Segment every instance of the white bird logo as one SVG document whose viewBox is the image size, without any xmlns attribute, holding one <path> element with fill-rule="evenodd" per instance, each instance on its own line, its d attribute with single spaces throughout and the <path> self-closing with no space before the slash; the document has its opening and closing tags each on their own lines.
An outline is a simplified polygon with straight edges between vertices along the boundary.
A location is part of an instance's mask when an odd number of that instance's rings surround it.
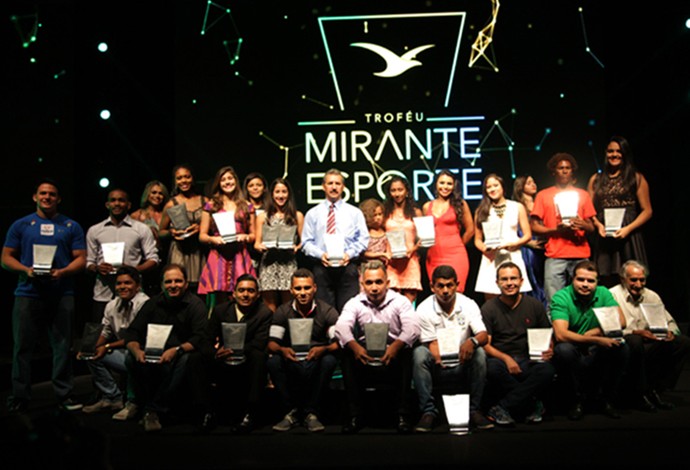
<svg viewBox="0 0 690 470">
<path fill-rule="evenodd" d="M 357 43 L 352 43 L 351 46 L 367 49 L 381 56 L 386 62 L 386 67 L 383 71 L 374 73 L 374 75 L 387 78 L 399 76 L 411 68 L 423 64 L 419 61 L 414 59 L 418 54 L 427 49 L 434 47 L 433 44 L 424 45 L 405 52 L 401 57 L 384 47 L 370 43 L 359 42 Z"/>
</svg>

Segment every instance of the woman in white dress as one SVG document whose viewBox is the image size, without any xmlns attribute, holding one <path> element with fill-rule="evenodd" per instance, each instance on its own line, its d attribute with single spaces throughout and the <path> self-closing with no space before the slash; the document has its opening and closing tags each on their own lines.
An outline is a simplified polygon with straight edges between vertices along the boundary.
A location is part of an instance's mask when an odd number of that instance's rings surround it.
<svg viewBox="0 0 690 470">
<path fill-rule="evenodd" d="M 490 174 L 485 177 L 483 184 L 483 197 L 475 213 L 475 232 L 474 239 L 476 248 L 483 253 L 474 291 L 484 293 L 486 300 L 501 294 L 496 282 L 496 270 L 500 264 L 506 261 L 511 261 L 518 265 L 522 272 L 524 281 L 521 291 L 526 292 L 532 290 L 526 271 L 520 248 L 531 240 L 531 231 L 526 210 L 522 204 L 505 198 L 505 192 L 502 178 L 495 174 Z M 521 236 L 517 233 L 519 227 Z"/>
</svg>

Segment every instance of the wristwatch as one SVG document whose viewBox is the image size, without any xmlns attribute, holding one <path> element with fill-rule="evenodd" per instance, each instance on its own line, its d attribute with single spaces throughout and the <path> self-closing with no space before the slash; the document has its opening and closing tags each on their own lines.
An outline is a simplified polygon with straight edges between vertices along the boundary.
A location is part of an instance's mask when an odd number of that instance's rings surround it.
<svg viewBox="0 0 690 470">
<path fill-rule="evenodd" d="M 179 355 L 183 353 L 184 353 L 184 348 L 183 350 L 182 346 L 177 346 L 176 349 L 176 354 Z"/>
<path fill-rule="evenodd" d="M 474 344 L 475 348 L 478 347 L 479 347 L 479 341 L 473 336 L 469 338 L 472 343 Z"/>
</svg>

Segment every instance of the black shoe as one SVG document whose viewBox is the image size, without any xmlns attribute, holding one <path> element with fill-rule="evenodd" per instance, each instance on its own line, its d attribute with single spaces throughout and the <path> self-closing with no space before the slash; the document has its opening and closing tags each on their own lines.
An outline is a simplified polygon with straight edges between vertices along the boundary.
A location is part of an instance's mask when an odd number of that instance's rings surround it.
<svg viewBox="0 0 690 470">
<path fill-rule="evenodd" d="M 605 402 L 602 411 L 604 415 L 612 419 L 619 419 L 622 417 L 619 413 L 609 402 Z"/>
<path fill-rule="evenodd" d="M 675 408 L 675 404 L 662 400 L 661 398 L 655 390 L 652 390 L 647 396 L 648 400 L 655 406 L 660 409 L 665 410 L 670 410 Z"/>
<path fill-rule="evenodd" d="M 199 425 L 200 432 L 207 433 L 213 430 L 216 426 L 216 419 L 214 413 L 207 413 L 203 415 L 203 416 Z"/>
<path fill-rule="evenodd" d="M 255 427 L 255 422 L 253 417 L 248 412 L 244 417 L 240 423 L 234 428 L 234 431 L 239 434 L 247 434 L 251 432 Z"/>
<path fill-rule="evenodd" d="M 361 417 L 352 417 L 344 424 L 341 430 L 342 434 L 356 434 L 364 427 Z"/>
<path fill-rule="evenodd" d="M 407 434 L 411 433 L 413 429 L 411 424 L 409 422 L 405 416 L 401 415 L 398 418 L 397 428 L 397 432 L 400 434 Z"/>
<path fill-rule="evenodd" d="M 636 400 L 636 407 L 638 410 L 650 413 L 657 413 L 658 409 L 646 396 L 642 395 Z"/>
<path fill-rule="evenodd" d="M 428 412 L 424 413 L 415 427 L 414 431 L 421 433 L 427 433 L 432 431 L 434 426 L 435 418 L 435 414 Z"/>
<path fill-rule="evenodd" d="M 28 406 L 28 400 L 16 399 L 12 398 L 8 400 L 8 406 L 7 404 L 9 414 L 14 415 L 23 414 L 27 412 Z"/>
<path fill-rule="evenodd" d="M 584 415 L 584 411 L 582 403 L 578 402 L 572 406 L 568 412 L 567 416 L 569 420 L 576 421 L 580 420 L 582 419 Z"/>
</svg>

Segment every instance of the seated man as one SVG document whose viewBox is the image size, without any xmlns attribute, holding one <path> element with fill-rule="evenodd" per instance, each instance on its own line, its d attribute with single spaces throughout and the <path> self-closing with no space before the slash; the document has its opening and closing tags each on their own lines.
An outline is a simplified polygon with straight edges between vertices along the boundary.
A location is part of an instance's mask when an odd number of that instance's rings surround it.
<svg viewBox="0 0 690 470">
<path fill-rule="evenodd" d="M 681 333 L 676 321 L 665 308 L 659 295 L 646 287 L 648 272 L 646 267 L 637 261 L 631 260 L 623 264 L 620 271 L 620 284 L 611 288 L 611 292 L 623 311 L 627 324 L 623 334 L 630 349 L 630 359 L 628 374 L 633 382 L 638 407 L 645 411 L 654 412 L 658 409 L 672 409 L 674 405 L 663 400 L 659 394 L 662 390 L 673 388 L 683 365 L 690 353 L 690 339 Z M 642 310 L 642 304 L 658 304 L 663 312 L 667 326 L 665 337 L 658 337 L 653 334 Z"/>
<path fill-rule="evenodd" d="M 107 303 L 103 316 L 101 333 L 96 343 L 95 356 L 87 364 L 93 377 L 95 386 L 102 393 L 102 398 L 95 403 L 83 407 L 83 412 L 90 413 L 107 410 L 119 410 L 112 418 L 118 420 L 125 420 L 133 418 L 137 412 L 137 406 L 130 380 L 127 380 L 127 404 L 123 407 L 122 393 L 110 370 L 114 370 L 122 374 L 126 374 L 125 359 L 126 353 L 124 335 L 125 331 L 149 297 L 141 291 L 141 274 L 132 266 L 123 266 L 118 269 L 116 274 L 115 289 L 118 297 Z M 80 352 L 77 358 L 81 358 Z"/>
<path fill-rule="evenodd" d="M 596 265 L 590 261 L 584 259 L 575 266 L 572 284 L 560 290 L 552 297 L 551 314 L 555 337 L 557 342 L 554 352 L 554 360 L 558 373 L 565 379 L 573 394 L 571 407 L 567 417 L 572 420 L 580 420 L 584 414 L 583 402 L 585 398 L 595 398 L 599 400 L 605 415 L 616 420 L 621 417 L 613 405 L 623 373 L 627 365 L 629 354 L 629 348 L 622 338 L 606 337 L 593 309 L 603 307 L 617 307 L 622 329 L 626 325 L 624 316 L 610 292 L 604 286 L 598 286 L 598 273 Z"/>
<path fill-rule="evenodd" d="M 205 304 L 199 297 L 188 291 L 188 283 L 186 271 L 181 265 L 169 264 L 162 269 L 162 292 L 146 302 L 135 319 L 128 328 L 125 336 L 126 346 L 129 352 L 126 358 L 126 367 L 134 388 L 135 397 L 145 412 L 143 422 L 146 432 L 162 430 L 158 414 L 168 411 L 172 397 L 185 377 L 187 364 L 190 357 L 209 347 L 206 332 L 207 316 Z M 170 326 L 171 329 L 164 342 L 160 357 L 154 362 L 147 358 L 147 342 L 152 340 L 147 334 L 153 325 L 160 327 Z M 195 397 L 195 401 L 199 401 L 201 397 Z"/>
<path fill-rule="evenodd" d="M 194 376 L 193 385 L 204 387 L 200 392 L 204 398 L 200 408 L 204 414 L 200 424 L 202 431 L 208 431 L 215 426 L 215 410 L 224 406 L 228 407 L 231 415 L 236 416 L 238 411 L 241 420 L 233 431 L 240 433 L 248 433 L 254 428 L 260 409 L 261 394 L 266 384 L 267 371 L 266 366 L 267 355 L 266 349 L 272 313 L 260 298 L 257 279 L 249 274 L 243 274 L 237 280 L 232 300 L 220 304 L 214 308 L 208 323 L 208 335 L 215 345 L 211 352 L 212 359 L 201 365 L 190 362 L 189 366 Z M 224 340 L 223 323 L 241 323 L 246 324 L 244 347 L 239 360 L 233 365 L 233 358 L 238 356 L 239 351 L 234 351 Z M 210 371 L 210 382 L 205 374 Z M 209 387 L 210 383 L 214 383 L 216 387 Z"/>
<path fill-rule="evenodd" d="M 343 350 L 342 364 L 343 376 L 348 404 L 349 418 L 341 430 L 346 434 L 356 433 L 363 427 L 362 404 L 362 396 L 367 372 L 385 375 L 394 390 L 398 414 L 397 430 L 401 433 L 409 433 L 412 429 L 409 422 L 411 393 L 411 368 L 412 348 L 419 337 L 419 323 L 411 303 L 406 297 L 388 288 L 388 282 L 385 264 L 379 261 L 371 261 L 362 264 L 360 281 L 362 292 L 346 303 L 336 324 L 336 336 Z M 387 343 L 382 355 L 376 362 L 365 346 L 365 325 L 370 323 L 384 323 L 388 326 Z M 368 364 L 371 363 L 381 364 L 379 368 Z"/>
<path fill-rule="evenodd" d="M 287 412 L 284 418 L 272 428 L 276 431 L 287 431 L 302 422 L 310 432 L 321 432 L 325 428 L 318 418 L 323 394 L 330 381 L 338 361 L 336 354 L 339 349 L 334 330 L 339 313 L 334 308 L 323 301 L 315 299 L 317 288 L 312 272 L 307 269 L 296 269 L 291 278 L 291 293 L 294 299 L 278 307 L 273 316 L 268 347 L 271 356 L 268 361 L 268 367 L 272 381 L 278 391 L 283 409 Z M 298 357 L 297 345 L 292 344 L 290 319 L 313 319 L 311 335 L 307 340 L 303 360 Z"/>
<path fill-rule="evenodd" d="M 489 337 L 484 349 L 487 355 L 487 373 L 488 381 L 498 386 L 501 396 L 497 404 L 491 407 L 488 412 L 488 418 L 500 425 L 512 425 L 516 422 L 513 417 L 517 412 L 525 416 L 528 423 L 541 423 L 544 410 L 542 402 L 537 396 L 551 383 L 556 370 L 550 361 L 553 355 L 553 342 L 550 341 L 548 350 L 542 352 L 541 361 L 530 361 L 530 346 L 528 340 L 528 328 L 552 328 L 544 305 L 534 297 L 523 295 L 520 291 L 524 279 L 519 266 L 511 262 L 504 262 L 497 268 L 496 277 L 500 295 L 484 303 L 481 310 Z"/>
<path fill-rule="evenodd" d="M 488 337 L 478 305 L 471 299 L 458 292 L 457 272 L 450 265 L 440 265 L 433 270 L 431 281 L 431 289 L 433 294 L 419 304 L 417 310 L 421 331 L 421 346 L 416 347 L 413 352 L 413 376 L 422 415 L 415 428 L 417 432 L 430 432 L 439 416 L 432 389 L 433 385 L 450 381 L 459 377 L 469 386 L 470 396 L 470 424 L 477 429 L 490 429 L 494 425 L 479 411 L 486 379 L 486 357 L 482 346 L 487 343 Z M 444 365 L 437 337 L 442 329 L 447 330 L 454 329 L 458 330 L 459 343 L 455 349 L 454 358 L 460 360 L 454 365 Z"/>
</svg>

